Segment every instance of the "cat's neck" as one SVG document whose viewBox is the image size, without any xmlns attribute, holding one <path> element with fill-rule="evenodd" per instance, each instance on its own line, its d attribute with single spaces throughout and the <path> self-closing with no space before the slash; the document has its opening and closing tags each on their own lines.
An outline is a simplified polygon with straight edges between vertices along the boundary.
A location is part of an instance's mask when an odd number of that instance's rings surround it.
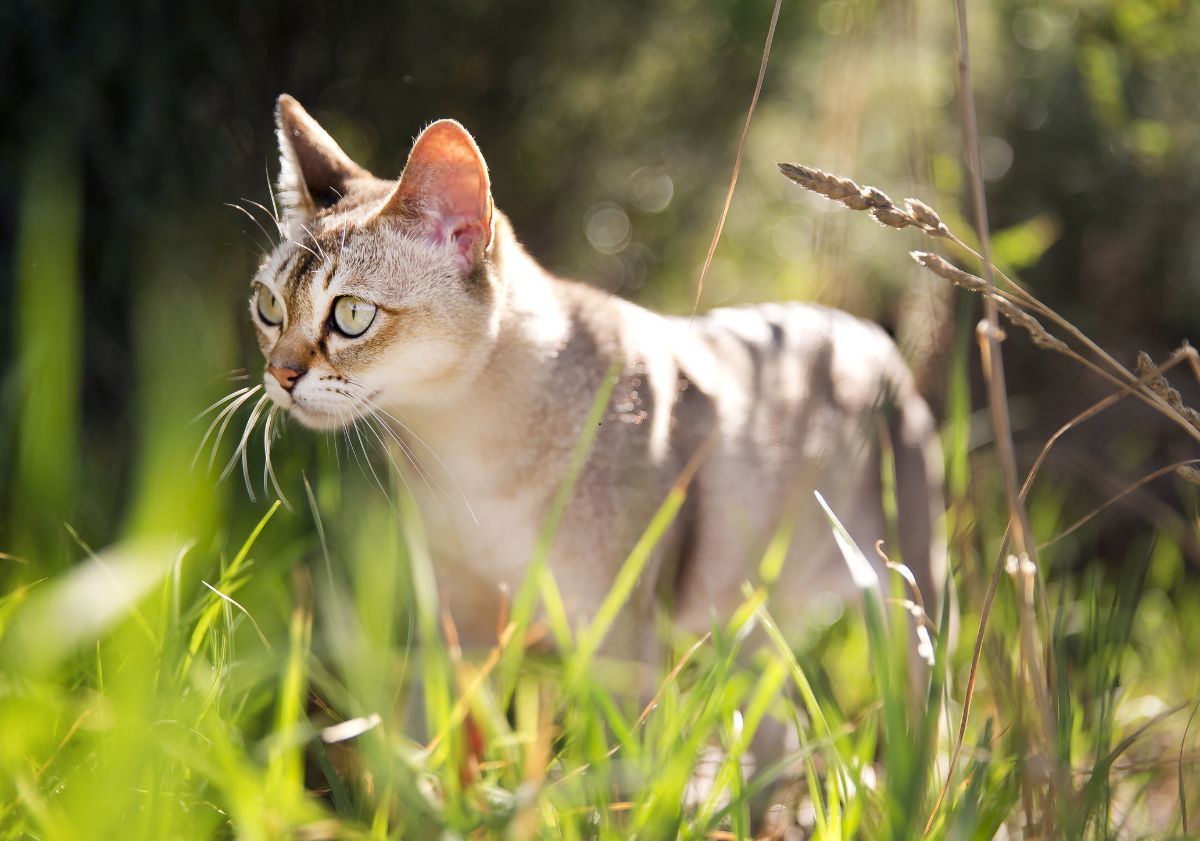
<svg viewBox="0 0 1200 841">
<path fill-rule="evenodd" d="M 454 382 L 417 394 L 389 395 L 388 408 L 404 418 L 421 436 L 460 436 L 476 427 L 483 430 L 500 422 L 507 424 L 544 399 L 547 371 L 572 334 L 573 316 L 569 293 L 564 295 L 564 288 L 575 285 L 561 281 L 544 269 L 521 245 L 507 219 L 496 210 L 494 239 L 488 257 L 486 282 L 490 285 L 494 309 L 494 323 L 490 346 L 479 367 Z"/>
</svg>

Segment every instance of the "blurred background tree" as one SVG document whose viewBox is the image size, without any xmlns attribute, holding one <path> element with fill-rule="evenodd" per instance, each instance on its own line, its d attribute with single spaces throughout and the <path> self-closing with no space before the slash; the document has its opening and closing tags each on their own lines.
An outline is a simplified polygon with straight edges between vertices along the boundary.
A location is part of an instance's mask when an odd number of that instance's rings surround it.
<svg viewBox="0 0 1200 841">
<path fill-rule="evenodd" d="M 0 547 L 53 567 L 78 554 L 61 524 L 70 521 L 91 544 L 158 531 L 207 538 L 225 527 L 240 533 L 261 514 L 235 480 L 220 485 L 189 464 L 203 429 L 190 418 L 229 387 L 230 370 L 261 371 L 243 310 L 247 282 L 266 242 L 246 216 L 224 205 L 246 199 L 270 205 L 268 182 L 276 170 L 272 110 L 278 92 L 297 95 L 354 157 L 380 175 L 398 176 L 413 136 L 434 117 L 456 116 L 474 132 L 491 166 L 496 198 L 534 254 L 551 268 L 669 311 L 687 313 L 727 180 L 771 10 L 771 0 L 688 0 L 532 3 L 181 3 L 7 0 L 0 8 L 0 308 L 4 318 L 0 444 Z M 1037 292 L 1129 364 L 1141 347 L 1158 356 L 1200 330 L 1200 5 L 1184 0 L 990 0 L 970 4 L 984 155 L 998 262 L 1019 271 Z M 935 405 L 943 403 L 953 330 L 972 324 L 971 307 L 910 265 L 904 252 L 920 244 L 804 194 L 776 174 L 777 160 L 798 160 L 931 203 L 949 218 L 962 199 L 961 146 L 955 114 L 953 16 L 948 5 L 921 0 L 788 0 L 783 12 L 731 215 L 700 306 L 783 298 L 818 300 L 877 319 L 896 332 Z M 1073 488 L 1063 513 L 1080 513 L 1189 446 L 1147 411 L 1133 405 L 1107 414 L 1063 443 L 1052 482 Z M 1103 385 L 1014 336 L 1005 344 L 1023 467 L 1048 433 L 1103 392 Z M 1167 477 L 1091 531 L 1091 542 L 1060 545 L 1061 562 L 1121 557 L 1147 516 L 1197 557 L 1190 524 Z M 299 468 L 320 452 L 310 435 L 293 427 L 277 450 L 295 491 Z"/>
</svg>

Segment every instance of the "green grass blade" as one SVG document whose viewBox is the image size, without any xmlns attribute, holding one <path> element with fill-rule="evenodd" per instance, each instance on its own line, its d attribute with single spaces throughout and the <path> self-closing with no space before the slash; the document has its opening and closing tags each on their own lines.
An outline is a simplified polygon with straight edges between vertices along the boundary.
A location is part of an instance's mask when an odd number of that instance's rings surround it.
<svg viewBox="0 0 1200 841">
<path fill-rule="evenodd" d="M 617 358 L 612 363 L 596 393 L 585 419 L 566 471 L 543 522 L 524 580 L 513 601 L 510 618 L 516 629 L 513 640 L 504 653 L 497 673 L 505 705 L 515 689 L 515 675 L 524 654 L 523 638 L 535 611 L 537 594 L 546 586 L 543 580 L 543 569 L 547 564 L 552 544 L 566 509 L 574 493 L 575 486 L 586 464 L 624 363 Z M 561 646 L 568 646 L 571 640 L 558 637 L 555 641 Z M 565 629 L 560 627 L 556 632 L 561 635 Z"/>
</svg>

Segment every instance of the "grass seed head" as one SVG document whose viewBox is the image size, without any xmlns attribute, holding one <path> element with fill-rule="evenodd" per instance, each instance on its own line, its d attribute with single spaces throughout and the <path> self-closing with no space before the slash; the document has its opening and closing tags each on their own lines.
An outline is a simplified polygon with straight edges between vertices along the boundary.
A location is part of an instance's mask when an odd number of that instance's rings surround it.
<svg viewBox="0 0 1200 841">
<path fill-rule="evenodd" d="M 1136 370 L 1139 376 L 1145 379 L 1147 385 L 1152 391 L 1186 419 L 1188 423 L 1200 431 L 1200 413 L 1183 402 L 1179 391 L 1171 386 L 1164 375 L 1156 372 L 1156 365 L 1148 353 L 1141 351 L 1137 357 Z"/>
<path fill-rule="evenodd" d="M 1059 351 L 1069 351 L 1068 346 L 1058 338 L 1050 334 L 1038 320 L 1005 297 L 994 292 L 989 293 L 987 285 L 983 279 L 955 267 L 939 255 L 927 252 L 915 251 L 909 253 L 916 262 L 941 277 L 948 280 L 956 285 L 974 292 L 990 295 L 1000 313 L 1011 323 L 1027 332 L 1036 346 L 1045 349 Z"/>
<path fill-rule="evenodd" d="M 922 228 L 928 233 L 935 236 L 950 237 L 950 232 L 936 211 L 920 200 L 912 197 L 905 199 L 907 212 L 916 222 Z"/>
<path fill-rule="evenodd" d="M 822 195 L 832 200 L 838 201 L 854 210 L 867 210 L 872 206 L 863 195 L 863 190 L 855 181 L 802 165 L 787 163 L 778 164 L 781 172 L 792 181 L 805 189 Z"/>
<path fill-rule="evenodd" d="M 1193 484 L 1200 485 L 1200 469 L 1190 465 L 1182 465 L 1175 469 L 1176 475 Z"/>
<path fill-rule="evenodd" d="M 963 288 L 973 291 L 979 292 L 986 289 L 986 283 L 980 278 L 955 267 L 939 255 L 933 253 L 920 251 L 914 251 L 909 253 L 914 261 L 928 269 L 935 274 Z"/>
</svg>

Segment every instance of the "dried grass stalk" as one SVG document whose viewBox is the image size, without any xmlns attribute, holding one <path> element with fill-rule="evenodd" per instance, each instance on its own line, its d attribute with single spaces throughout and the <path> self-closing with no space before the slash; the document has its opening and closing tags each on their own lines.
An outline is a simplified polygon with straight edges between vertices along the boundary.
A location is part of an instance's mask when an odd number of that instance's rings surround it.
<svg viewBox="0 0 1200 841">
<path fill-rule="evenodd" d="M 925 231 L 933 235 L 949 239 L 951 235 L 949 228 L 945 225 L 940 216 L 936 211 L 918 199 L 911 197 L 905 199 L 907 212 Z"/>
<path fill-rule="evenodd" d="M 1200 470 L 1191 466 L 1185 465 L 1176 468 L 1175 472 L 1177 476 L 1196 485 L 1200 485 Z"/>
<path fill-rule="evenodd" d="M 854 210 L 867 210 L 870 206 L 866 199 L 862 194 L 862 188 L 852 180 L 831 174 L 818 169 L 791 163 L 779 163 L 779 169 L 785 176 L 805 189 L 820 194 L 834 201 L 838 201 Z"/>
<path fill-rule="evenodd" d="M 819 194 L 855 210 L 866 210 L 882 225 L 893 228 L 924 227 L 910 213 L 896 206 L 889 196 L 877 188 L 869 186 L 862 187 L 850 179 L 828 173 L 821 170 L 791 163 L 779 163 L 779 169 L 784 175 L 805 189 Z"/>
<path fill-rule="evenodd" d="M 779 163 L 781 172 L 799 186 L 854 209 L 868 211 L 880 223 L 893 228 L 915 227 L 931 237 L 947 239 L 997 273 L 1011 291 L 1001 291 L 979 277 L 959 270 L 935 255 L 915 257 L 920 264 L 953 283 L 983 296 L 985 304 L 1029 332 L 1038 346 L 1062 352 L 1101 377 L 1123 387 L 1182 427 L 1194 439 L 1200 442 L 1200 413 L 1185 406 L 1168 384 L 1153 388 L 1115 359 L 1069 321 L 1047 306 L 1019 284 L 992 266 L 989 260 L 965 243 L 948 228 L 935 210 L 916 198 L 906 198 L 904 209 L 898 208 L 886 194 L 874 187 L 863 187 L 850 179 L 798 164 Z M 1092 354 L 1098 362 L 1077 352 L 1061 340 L 1049 334 L 1030 310 L 1048 319 Z M 1187 357 L 1200 381 L 1200 356 L 1193 351 Z"/>
<path fill-rule="evenodd" d="M 1045 349 L 1069 353 L 1070 349 L 1064 342 L 1049 333 L 1039 321 L 1002 294 L 997 292 L 987 293 L 987 285 L 983 279 L 955 267 L 939 255 L 927 252 L 915 251 L 909 253 L 915 261 L 937 275 L 960 287 L 986 295 L 990 294 L 999 312 L 1011 323 L 1027 332 L 1036 346 Z"/>
<path fill-rule="evenodd" d="M 1164 374 L 1156 372 L 1155 363 L 1148 353 L 1141 351 L 1137 357 L 1136 370 L 1140 377 L 1144 378 L 1148 387 L 1187 420 L 1195 429 L 1200 430 L 1200 413 L 1183 403 L 1180 392 L 1169 385 Z"/>
</svg>

